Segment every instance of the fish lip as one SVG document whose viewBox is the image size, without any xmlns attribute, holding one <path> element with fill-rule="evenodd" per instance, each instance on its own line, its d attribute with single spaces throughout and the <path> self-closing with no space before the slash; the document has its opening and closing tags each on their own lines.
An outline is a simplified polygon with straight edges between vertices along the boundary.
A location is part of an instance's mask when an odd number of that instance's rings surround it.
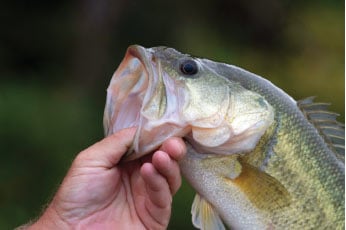
<svg viewBox="0 0 346 230">
<path fill-rule="evenodd" d="M 149 51 L 148 51 L 143 47 L 139 45 L 132 45 L 128 47 L 127 51 L 127 55 L 129 54 L 134 57 L 138 59 L 144 66 L 144 69 L 153 71 L 152 70 L 150 63 L 147 61 L 150 60 L 152 57 L 152 53 Z"/>
</svg>

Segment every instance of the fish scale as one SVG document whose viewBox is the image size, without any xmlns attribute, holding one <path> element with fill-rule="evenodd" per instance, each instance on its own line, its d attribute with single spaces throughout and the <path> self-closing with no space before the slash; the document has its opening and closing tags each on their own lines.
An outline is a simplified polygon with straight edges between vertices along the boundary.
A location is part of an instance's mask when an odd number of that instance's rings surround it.
<svg viewBox="0 0 346 230">
<path fill-rule="evenodd" d="M 290 102 L 286 100 L 286 103 L 272 96 L 266 96 L 267 100 L 276 108 L 279 126 L 276 138 L 276 144 L 273 148 L 276 154 L 270 159 L 264 171 L 274 177 L 284 185 L 290 193 L 292 201 L 290 206 L 284 210 L 280 210 L 273 215 L 273 220 L 288 219 L 280 224 L 282 228 L 290 226 L 295 229 L 301 229 L 332 228 L 341 229 L 344 225 L 344 211 L 343 213 L 344 201 L 341 195 L 345 193 L 341 186 L 344 182 L 344 171 L 340 169 L 340 163 L 326 145 L 315 129 L 297 109 L 287 109 Z M 304 210 L 297 215 L 296 210 L 304 206 Z M 337 210 L 339 214 L 331 213 L 330 210 Z M 326 214 L 326 219 L 322 216 Z M 286 216 L 281 219 L 280 216 Z"/>
</svg>

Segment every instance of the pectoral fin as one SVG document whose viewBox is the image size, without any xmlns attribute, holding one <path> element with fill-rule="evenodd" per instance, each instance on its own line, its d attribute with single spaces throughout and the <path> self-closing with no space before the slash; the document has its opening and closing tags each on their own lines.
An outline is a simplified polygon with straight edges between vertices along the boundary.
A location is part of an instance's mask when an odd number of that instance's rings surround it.
<svg viewBox="0 0 346 230">
<path fill-rule="evenodd" d="M 290 201 L 290 197 L 288 192 L 284 186 L 278 181 L 273 177 L 251 165 L 241 162 L 242 167 L 242 171 L 239 176 L 230 182 L 237 185 L 246 195 L 252 203 L 253 205 L 262 210 L 273 210 L 281 208 L 289 205 Z"/>
<path fill-rule="evenodd" d="M 191 209 L 192 217 L 192 221 L 194 226 L 202 230 L 225 230 L 224 224 L 218 214 L 214 208 L 209 202 L 202 198 L 197 194 L 196 193 L 192 206 L 192 211 Z"/>
</svg>

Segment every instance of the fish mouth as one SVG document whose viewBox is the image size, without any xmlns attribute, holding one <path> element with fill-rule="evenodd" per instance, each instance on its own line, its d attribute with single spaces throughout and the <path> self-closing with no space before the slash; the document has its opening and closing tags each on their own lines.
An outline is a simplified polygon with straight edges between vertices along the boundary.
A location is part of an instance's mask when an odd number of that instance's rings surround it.
<svg viewBox="0 0 346 230">
<path fill-rule="evenodd" d="M 134 127 L 139 125 L 139 112 L 141 108 L 145 94 L 145 92 L 148 87 L 149 80 L 148 78 L 149 74 L 148 72 L 151 68 L 147 65 L 145 56 L 147 55 L 141 46 L 130 46 L 127 51 L 125 56 L 118 68 L 113 75 L 109 86 L 107 90 L 107 97 L 104 115 L 104 125 L 105 135 L 108 136 L 124 128 Z"/>
<path fill-rule="evenodd" d="M 163 70 L 160 59 L 156 57 L 154 51 L 137 45 L 133 45 L 128 48 L 124 58 L 115 72 L 107 90 L 107 97 L 104 115 L 104 127 L 106 136 L 110 135 L 122 129 L 132 127 L 137 127 L 132 146 L 121 160 L 127 161 L 136 159 L 151 152 L 156 149 L 168 138 L 174 136 L 183 136 L 188 133 L 190 129 L 186 125 L 186 123 L 179 120 L 179 105 L 183 103 L 184 97 L 181 93 L 185 91 L 180 89 L 175 84 L 174 80 Z"/>
</svg>

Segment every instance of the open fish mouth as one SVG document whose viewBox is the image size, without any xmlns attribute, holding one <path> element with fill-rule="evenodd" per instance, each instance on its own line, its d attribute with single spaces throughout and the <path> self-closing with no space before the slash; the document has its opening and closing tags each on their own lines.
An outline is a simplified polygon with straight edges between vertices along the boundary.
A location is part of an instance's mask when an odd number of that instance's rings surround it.
<svg viewBox="0 0 346 230">
<path fill-rule="evenodd" d="M 105 135 L 107 136 L 120 130 L 125 128 L 137 126 L 139 125 L 139 114 L 147 88 L 149 83 L 148 68 L 145 68 L 144 60 L 142 56 L 146 56 L 145 50 L 143 51 L 130 46 L 123 60 L 114 74 L 112 78 L 108 89 L 107 90 L 107 98 L 104 116 L 104 121 Z"/>
<path fill-rule="evenodd" d="M 107 98 L 104 116 L 104 127 L 106 136 L 110 135 L 122 129 L 132 127 L 137 127 L 137 129 L 132 146 L 124 158 L 130 160 L 138 158 L 154 150 L 158 147 L 168 138 L 174 136 L 183 136 L 189 132 L 189 128 L 186 127 L 186 123 L 179 120 L 179 105 L 184 99 L 181 94 L 184 90 L 179 90 L 179 87 L 175 86 L 174 81 L 162 68 L 159 58 L 155 57 L 154 52 L 150 49 L 146 49 L 140 46 L 134 45 L 129 47 L 123 60 L 114 74 L 107 90 Z"/>
</svg>

